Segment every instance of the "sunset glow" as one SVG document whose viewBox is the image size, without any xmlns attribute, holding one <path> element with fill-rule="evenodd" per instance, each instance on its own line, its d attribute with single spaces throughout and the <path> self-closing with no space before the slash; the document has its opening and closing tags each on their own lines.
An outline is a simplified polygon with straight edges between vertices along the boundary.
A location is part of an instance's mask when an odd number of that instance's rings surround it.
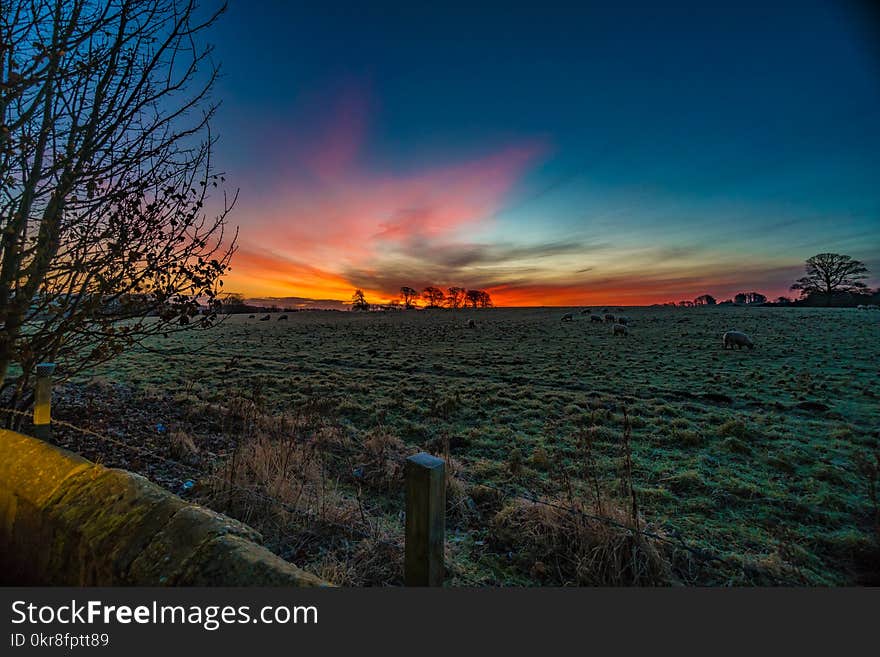
<svg viewBox="0 0 880 657">
<path fill-rule="evenodd" d="M 687 299 L 709 292 L 720 300 L 754 288 L 772 298 L 787 294 L 806 257 L 827 250 L 850 253 L 880 272 L 880 243 L 875 239 L 880 203 L 878 168 L 865 165 L 880 144 L 879 91 L 865 52 L 853 48 L 854 26 L 844 11 L 820 4 L 793 15 L 768 13 L 760 24 L 732 9 L 721 27 L 704 7 L 673 10 L 591 8 L 534 21 L 528 9 L 515 9 L 501 17 L 484 7 L 463 26 L 453 10 L 433 16 L 417 44 L 396 31 L 398 25 L 376 8 L 359 10 L 341 27 L 317 5 L 302 10 L 280 4 L 269 10 L 233 2 L 217 49 L 227 71 L 221 80 L 218 156 L 231 182 L 243 190 L 233 220 L 241 225 L 240 242 L 226 290 L 298 306 L 339 307 L 360 287 L 372 303 L 398 299 L 400 287 L 455 286 L 489 290 L 496 305 L 638 305 Z M 829 46 L 819 60 L 797 45 L 819 37 Z M 731 34 L 750 46 L 746 52 L 730 47 Z M 601 38 L 602 26 L 614 25 L 615 41 Z M 699 32 L 688 29 L 694 11 L 701 20 Z M 457 47 L 450 49 L 444 35 L 455 34 Z M 715 43 L 715 29 L 727 39 L 724 46 Z M 339 38 L 348 45 L 343 51 L 331 47 Z M 223 57 L 227 40 L 236 56 Z M 400 23 L 413 23 L 412 8 Z"/>
</svg>

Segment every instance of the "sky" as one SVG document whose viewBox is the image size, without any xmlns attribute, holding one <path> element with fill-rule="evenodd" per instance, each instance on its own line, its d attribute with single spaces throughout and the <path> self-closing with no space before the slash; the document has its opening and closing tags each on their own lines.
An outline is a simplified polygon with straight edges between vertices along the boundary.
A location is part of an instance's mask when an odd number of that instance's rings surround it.
<svg viewBox="0 0 880 657">
<path fill-rule="evenodd" d="M 461 286 L 488 290 L 497 305 L 638 305 L 755 290 L 775 299 L 802 273 L 804 259 L 823 251 L 843 252 L 868 264 L 874 288 L 880 283 L 880 41 L 867 5 L 839 2 L 553 3 L 286 2 L 233 0 L 210 36 L 223 71 L 213 95 L 221 104 L 212 130 L 220 135 L 214 160 L 241 196 L 229 221 L 240 226 L 239 248 L 224 288 L 252 298 L 283 298 L 291 305 L 338 305 L 360 287 L 371 302 L 397 298 L 400 286 Z"/>
</svg>

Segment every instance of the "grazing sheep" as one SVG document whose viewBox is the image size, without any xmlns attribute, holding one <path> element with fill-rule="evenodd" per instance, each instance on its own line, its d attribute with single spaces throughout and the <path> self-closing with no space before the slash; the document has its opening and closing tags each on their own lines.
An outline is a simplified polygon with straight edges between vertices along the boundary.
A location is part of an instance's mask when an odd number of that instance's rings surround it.
<svg viewBox="0 0 880 657">
<path fill-rule="evenodd" d="M 255 315 L 254 314 L 250 314 L 249 317 L 249 319 L 254 319 L 255 317 Z"/>
<path fill-rule="evenodd" d="M 288 320 L 288 316 L 287 314 L 283 314 L 278 317 L 278 321 L 284 320 Z"/>
<path fill-rule="evenodd" d="M 270 320 L 270 316 L 271 315 L 267 314 L 265 316 L 260 318 L 260 321 L 268 321 Z"/>
<path fill-rule="evenodd" d="M 604 315 L 604 321 L 607 323 L 614 323 L 616 319 L 615 315 L 608 313 Z"/>
<path fill-rule="evenodd" d="M 729 331 L 724 333 L 723 338 L 723 348 L 727 349 L 728 345 L 732 350 L 734 346 L 741 350 L 743 346 L 754 349 L 754 344 L 749 336 L 739 331 Z"/>
<path fill-rule="evenodd" d="M 591 313 L 590 318 L 591 323 L 602 323 L 604 318 L 600 315 L 596 314 L 592 314 Z"/>
<path fill-rule="evenodd" d="M 880 306 L 879 306 L 876 304 L 870 304 L 866 306 L 867 311 L 868 310 L 880 310 Z"/>
<path fill-rule="evenodd" d="M 580 311 L 581 316 L 582 315 L 587 315 L 591 313 L 591 309 L 589 308 L 585 308 Z"/>
<path fill-rule="evenodd" d="M 866 310 L 867 308 L 865 305 L 861 304 L 860 304 L 856 306 L 857 310 Z"/>
<path fill-rule="evenodd" d="M 626 325 L 622 324 L 613 324 L 611 328 L 612 330 L 612 335 L 621 335 L 625 336 L 628 335 L 628 329 Z"/>
<path fill-rule="evenodd" d="M 472 329 L 474 329 L 476 326 L 475 321 L 472 319 L 468 319 L 467 324 L 467 328 Z"/>
<path fill-rule="evenodd" d="M 618 316 L 617 319 L 617 323 L 623 325 L 628 325 L 629 321 L 630 321 L 628 317 L 624 316 Z"/>
<path fill-rule="evenodd" d="M 573 321 L 573 313 L 566 313 L 566 314 L 562 316 L 560 321 L 564 322 L 569 321 Z"/>
</svg>

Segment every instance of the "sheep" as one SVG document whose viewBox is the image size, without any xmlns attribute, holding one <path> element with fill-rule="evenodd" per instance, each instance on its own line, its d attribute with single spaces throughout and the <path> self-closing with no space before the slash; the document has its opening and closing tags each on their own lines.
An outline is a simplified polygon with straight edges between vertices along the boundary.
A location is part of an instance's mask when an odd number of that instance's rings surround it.
<svg viewBox="0 0 880 657">
<path fill-rule="evenodd" d="M 591 313 L 590 318 L 591 323 L 602 323 L 604 318 L 600 315 L 596 314 L 592 314 Z"/>
<path fill-rule="evenodd" d="M 608 313 L 604 315 L 604 321 L 607 323 L 614 323 L 616 318 L 615 319 L 615 315 Z"/>
<path fill-rule="evenodd" d="M 628 329 L 626 325 L 622 324 L 613 324 L 611 328 L 612 335 L 621 335 L 625 336 L 628 335 Z"/>
<path fill-rule="evenodd" d="M 857 310 L 866 310 L 867 308 L 864 304 L 860 304 L 856 306 Z"/>
<path fill-rule="evenodd" d="M 618 316 L 617 319 L 617 323 L 623 325 L 628 325 L 629 321 L 630 321 L 628 317 L 624 316 Z"/>
<path fill-rule="evenodd" d="M 288 316 L 287 314 L 283 314 L 278 317 L 278 321 L 284 320 L 288 320 Z"/>
<path fill-rule="evenodd" d="M 467 324 L 467 328 L 470 329 L 474 329 L 476 326 L 475 321 L 472 319 L 468 319 Z"/>
<path fill-rule="evenodd" d="M 567 313 L 561 317 L 560 321 L 563 322 L 569 321 L 573 321 L 573 313 Z"/>
<path fill-rule="evenodd" d="M 587 315 L 591 313 L 591 309 L 589 308 L 583 308 L 580 312 L 581 315 Z"/>
<path fill-rule="evenodd" d="M 743 346 L 754 349 L 754 344 L 750 337 L 743 333 L 738 331 L 726 331 L 723 336 L 723 340 L 722 344 L 724 349 L 736 347 L 741 350 Z"/>
<path fill-rule="evenodd" d="M 255 315 L 254 314 L 250 314 L 248 318 L 250 319 L 254 319 L 255 317 Z"/>
<path fill-rule="evenodd" d="M 263 317 L 261 317 L 259 321 L 268 321 L 270 320 L 270 316 L 271 315 L 267 314 Z"/>
<path fill-rule="evenodd" d="M 880 310 L 880 306 L 879 306 L 876 304 L 870 304 L 866 306 L 866 310 Z"/>
</svg>

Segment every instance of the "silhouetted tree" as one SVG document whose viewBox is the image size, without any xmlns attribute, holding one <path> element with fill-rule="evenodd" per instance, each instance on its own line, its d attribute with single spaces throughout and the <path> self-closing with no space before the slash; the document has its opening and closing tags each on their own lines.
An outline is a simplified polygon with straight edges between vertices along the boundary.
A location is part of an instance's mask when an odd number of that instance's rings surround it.
<svg viewBox="0 0 880 657">
<path fill-rule="evenodd" d="M 426 300 L 428 308 L 436 308 L 441 306 L 445 298 L 445 294 L 442 289 L 432 286 L 427 286 L 422 293 L 422 297 Z"/>
<path fill-rule="evenodd" d="M 478 302 L 479 306 L 483 308 L 487 308 L 492 307 L 492 303 L 490 294 L 488 292 L 480 290 L 478 298 Z"/>
<path fill-rule="evenodd" d="M 467 290 L 465 294 L 466 303 L 472 307 L 473 309 L 477 308 L 480 302 L 480 290 Z"/>
<path fill-rule="evenodd" d="M 678 306 L 683 307 L 692 307 L 694 306 L 694 302 L 689 300 L 683 300 L 678 303 Z"/>
<path fill-rule="evenodd" d="M 867 276 L 868 271 L 863 262 L 853 259 L 849 256 L 832 253 L 822 253 L 809 258 L 805 264 L 806 275 L 795 282 L 790 289 L 800 291 L 801 298 L 813 295 L 823 295 L 829 305 L 835 295 L 846 293 L 863 293 L 869 290 L 863 281 Z"/>
<path fill-rule="evenodd" d="M 740 304 L 757 304 L 764 303 L 768 300 L 765 295 L 752 291 L 754 292 L 742 293 L 736 294 L 734 298 L 735 303 Z"/>
<path fill-rule="evenodd" d="M 57 378 L 64 380 L 109 359 L 149 336 L 211 325 L 220 307 L 219 292 L 236 240 L 223 232 L 234 198 L 219 204 L 217 214 L 206 215 L 208 192 L 224 180 L 213 169 L 210 123 L 216 107 L 211 91 L 217 72 L 203 34 L 219 15 L 178 0 L 1 0 L 0 9 L 0 328 L 0 394 L 12 385 L 6 404 L 27 406 L 34 365 L 43 360 L 62 362 Z M 14 363 L 22 374 L 10 381 L 6 374 Z"/>
<path fill-rule="evenodd" d="M 223 312 L 231 314 L 235 313 L 239 313 L 247 311 L 247 307 L 245 303 L 243 295 L 239 293 L 226 293 L 222 299 L 222 308 Z"/>
<path fill-rule="evenodd" d="M 712 296 L 708 294 L 704 294 L 694 299 L 694 305 L 716 305 L 716 299 Z"/>
<path fill-rule="evenodd" d="M 447 291 L 446 300 L 448 307 L 455 309 L 460 308 L 465 302 L 465 298 L 466 290 L 461 287 L 450 287 Z"/>
<path fill-rule="evenodd" d="M 404 286 L 399 289 L 400 291 L 401 297 L 405 307 L 408 309 L 412 308 L 415 304 L 413 303 L 418 296 L 418 291 L 410 287 Z"/>
<path fill-rule="evenodd" d="M 352 297 L 352 310 L 361 311 L 369 311 L 371 305 L 367 301 L 365 297 L 364 292 L 360 289 L 356 289 Z"/>
</svg>

